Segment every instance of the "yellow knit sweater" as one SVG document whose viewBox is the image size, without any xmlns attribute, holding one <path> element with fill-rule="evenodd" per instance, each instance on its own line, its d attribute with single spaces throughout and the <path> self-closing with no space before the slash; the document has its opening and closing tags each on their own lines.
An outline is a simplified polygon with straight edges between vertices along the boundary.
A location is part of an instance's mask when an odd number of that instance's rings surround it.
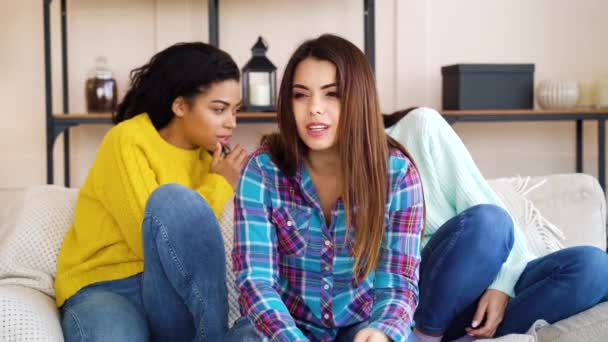
<svg viewBox="0 0 608 342">
<path fill-rule="evenodd" d="M 143 261 L 142 224 L 146 202 L 150 195 L 160 184 L 177 183 L 196 190 L 204 197 L 218 217 L 224 205 L 233 193 L 233 189 L 224 177 L 208 172 L 213 157 L 204 149 L 190 150 L 181 149 L 165 141 L 153 126 L 147 114 L 140 114 L 113 127 L 104 138 L 88 176 L 79 193 L 75 209 L 74 223 L 66 234 L 59 254 L 55 284 L 57 305 L 61 306 L 69 298 L 85 286 L 98 282 L 125 278 L 143 271 Z"/>
</svg>

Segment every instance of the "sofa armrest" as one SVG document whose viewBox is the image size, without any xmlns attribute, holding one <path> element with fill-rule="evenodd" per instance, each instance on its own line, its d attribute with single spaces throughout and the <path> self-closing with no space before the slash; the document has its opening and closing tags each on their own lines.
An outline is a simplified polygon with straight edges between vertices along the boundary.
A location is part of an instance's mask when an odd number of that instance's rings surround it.
<svg viewBox="0 0 608 342">
<path fill-rule="evenodd" d="M 38 291 L 28 288 L 20 286 L 0 286 L 0 321 L 2 321 L 2 326 L 0 332 L 0 341 L 57 341 L 64 342 L 60 321 L 60 315 L 56 307 L 54 299 Z"/>
<path fill-rule="evenodd" d="M 526 195 L 540 211 L 544 217 L 561 229 L 565 236 L 564 246 L 592 245 L 606 251 L 606 202 L 604 193 L 596 178 L 585 174 L 558 174 L 541 177 L 533 177 L 530 182 L 534 184 L 546 180 L 544 184 Z"/>
</svg>

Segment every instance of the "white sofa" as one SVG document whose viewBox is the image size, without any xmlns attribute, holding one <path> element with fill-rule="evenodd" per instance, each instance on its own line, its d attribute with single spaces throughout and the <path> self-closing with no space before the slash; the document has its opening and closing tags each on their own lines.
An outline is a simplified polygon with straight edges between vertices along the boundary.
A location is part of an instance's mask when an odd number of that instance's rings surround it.
<svg viewBox="0 0 608 342">
<path fill-rule="evenodd" d="M 51 186 L 42 186 L 25 189 L 4 189 L 0 191 L 0 341 L 63 341 L 58 312 L 54 303 L 53 279 L 55 271 L 56 256 L 63 236 L 71 223 L 77 190 Z M 605 197 L 595 178 L 580 173 L 532 178 L 495 179 L 490 181 L 526 234 L 531 249 L 540 256 L 565 246 L 593 245 L 606 250 L 606 220 Z M 596 307 L 552 325 L 537 321 L 527 335 L 510 335 L 494 341 L 580 341 L 591 342 L 608 341 L 608 304 L 601 304 Z M 228 253 L 232 246 L 232 205 L 227 205 L 220 223 L 226 239 L 226 248 Z M 236 295 L 231 284 L 229 298 L 231 308 L 230 319 L 237 318 Z M 228 281 L 233 282 L 234 276 L 229 272 Z"/>
</svg>

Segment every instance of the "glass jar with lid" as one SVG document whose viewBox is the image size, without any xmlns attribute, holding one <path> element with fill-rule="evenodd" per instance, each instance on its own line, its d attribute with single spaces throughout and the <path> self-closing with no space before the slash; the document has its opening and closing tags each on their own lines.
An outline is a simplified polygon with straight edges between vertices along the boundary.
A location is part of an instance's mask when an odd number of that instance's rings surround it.
<svg viewBox="0 0 608 342">
<path fill-rule="evenodd" d="M 85 90 L 87 111 L 90 113 L 113 112 L 116 110 L 117 102 L 117 87 L 116 82 L 110 70 L 107 66 L 107 59 L 101 56 L 96 58 L 95 63 L 95 67 L 90 72 L 86 81 Z"/>
</svg>

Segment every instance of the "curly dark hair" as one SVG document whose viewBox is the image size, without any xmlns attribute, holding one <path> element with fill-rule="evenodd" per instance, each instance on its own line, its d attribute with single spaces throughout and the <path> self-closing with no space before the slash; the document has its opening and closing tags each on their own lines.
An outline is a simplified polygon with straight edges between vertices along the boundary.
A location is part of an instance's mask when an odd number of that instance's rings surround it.
<svg viewBox="0 0 608 342">
<path fill-rule="evenodd" d="M 181 96 L 190 102 L 195 95 L 204 93 L 213 83 L 228 80 L 234 80 L 239 81 L 240 71 L 233 59 L 225 52 L 211 45 L 200 42 L 192 42 L 188 43 L 177 43 L 155 54 L 148 63 L 131 71 L 130 76 L 130 88 L 113 116 L 113 122 L 117 124 L 144 112 L 148 114 L 155 128 L 160 129 L 168 125 L 174 115 L 171 108 L 174 100 Z"/>
</svg>

